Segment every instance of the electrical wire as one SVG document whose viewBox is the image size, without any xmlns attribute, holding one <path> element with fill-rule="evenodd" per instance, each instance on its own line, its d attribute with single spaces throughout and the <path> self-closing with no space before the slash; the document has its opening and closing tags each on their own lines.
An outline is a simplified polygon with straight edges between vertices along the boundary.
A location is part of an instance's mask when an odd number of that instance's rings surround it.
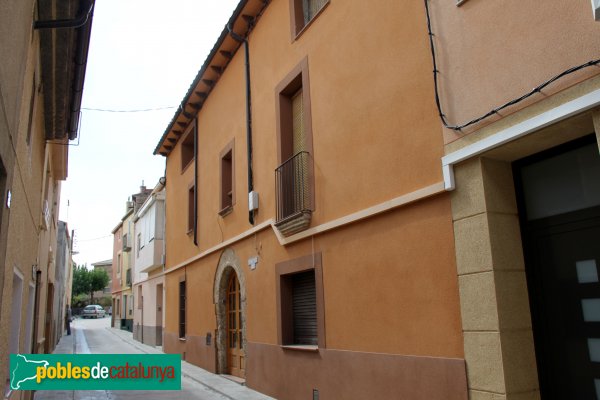
<svg viewBox="0 0 600 400">
<path fill-rule="evenodd" d="M 164 107 L 160 107 L 144 109 L 119 110 L 112 109 L 92 108 L 83 107 L 81 108 L 82 110 L 93 111 L 103 112 L 116 113 L 131 113 L 146 112 L 164 110 L 177 108 L 177 106 L 166 106 Z"/>
<path fill-rule="evenodd" d="M 94 238 L 84 239 L 77 239 L 78 244 L 79 243 L 84 242 L 95 241 L 112 237 L 114 235 L 107 235 L 103 236 Z"/>
<path fill-rule="evenodd" d="M 431 21 L 428 2 L 430 0 L 424 0 L 427 22 L 427 26 L 430 44 L 433 66 L 433 71 L 435 95 L 435 100 L 439 115 L 444 127 L 456 131 L 460 131 L 464 128 L 478 123 L 498 113 L 504 109 L 520 102 L 539 92 L 549 85 L 565 76 L 588 67 L 600 65 L 600 59 L 591 60 L 587 62 L 570 68 L 558 74 L 537 86 L 529 92 L 504 104 L 493 109 L 479 117 L 475 118 L 470 121 L 460 125 L 452 125 L 447 122 L 446 116 L 443 112 L 441 104 L 438 86 L 438 77 L 439 71 L 437 68 L 437 64 L 434 41 L 433 39 L 434 35 L 431 28 Z"/>
</svg>

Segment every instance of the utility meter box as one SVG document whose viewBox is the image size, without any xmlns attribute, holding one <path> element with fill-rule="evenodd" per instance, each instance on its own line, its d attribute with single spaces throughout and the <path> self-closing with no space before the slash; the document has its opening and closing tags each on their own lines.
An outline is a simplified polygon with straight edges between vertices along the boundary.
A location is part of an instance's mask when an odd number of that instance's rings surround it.
<svg viewBox="0 0 600 400">
<path fill-rule="evenodd" d="M 248 202 L 249 206 L 249 211 L 251 211 L 258 210 L 259 204 L 259 197 L 257 192 L 256 191 L 253 191 L 249 192 L 249 198 Z"/>
</svg>

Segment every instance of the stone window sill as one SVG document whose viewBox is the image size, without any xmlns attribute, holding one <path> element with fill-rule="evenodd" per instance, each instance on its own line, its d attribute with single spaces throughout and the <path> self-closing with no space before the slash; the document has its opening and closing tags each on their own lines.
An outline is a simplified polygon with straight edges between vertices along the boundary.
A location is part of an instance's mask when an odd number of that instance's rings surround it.
<svg viewBox="0 0 600 400">
<path fill-rule="evenodd" d="M 281 347 L 284 349 L 288 350 L 305 351 L 314 352 L 318 352 L 319 348 L 318 346 L 314 345 L 282 345 Z"/>
</svg>

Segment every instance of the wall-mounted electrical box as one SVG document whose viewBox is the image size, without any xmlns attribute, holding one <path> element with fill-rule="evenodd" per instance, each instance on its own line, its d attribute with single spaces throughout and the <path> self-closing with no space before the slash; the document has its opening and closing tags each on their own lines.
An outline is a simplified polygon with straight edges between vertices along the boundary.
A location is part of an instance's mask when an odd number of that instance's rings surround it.
<svg viewBox="0 0 600 400">
<path fill-rule="evenodd" d="M 259 204 L 259 197 L 257 192 L 256 191 L 253 191 L 249 192 L 249 198 L 248 202 L 249 206 L 249 211 L 251 211 L 258 210 Z"/>
</svg>

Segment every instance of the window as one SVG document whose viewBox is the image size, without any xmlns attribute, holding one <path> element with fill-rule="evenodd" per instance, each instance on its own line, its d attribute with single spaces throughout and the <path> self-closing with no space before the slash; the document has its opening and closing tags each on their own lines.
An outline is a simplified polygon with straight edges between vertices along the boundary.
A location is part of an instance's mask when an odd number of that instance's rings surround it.
<svg viewBox="0 0 600 400">
<path fill-rule="evenodd" d="M 307 345 L 317 345 L 317 324 L 316 301 L 316 287 L 314 270 L 307 271 L 291 275 L 289 278 L 291 282 L 292 296 L 293 341 L 294 344 Z"/>
<path fill-rule="evenodd" d="M 131 295 L 127 297 L 129 297 L 128 314 L 129 315 L 131 316 L 133 311 L 133 303 L 134 299 L 133 295 Z M 130 272 L 130 270 L 127 271 Z"/>
<path fill-rule="evenodd" d="M 132 271 L 130 268 L 126 270 L 126 284 L 129 288 L 130 287 L 132 286 Z"/>
<path fill-rule="evenodd" d="M 185 338 L 186 334 L 186 282 L 182 280 L 179 284 L 179 338 Z"/>
<path fill-rule="evenodd" d="M 192 161 L 194 158 L 194 152 L 196 132 L 195 125 L 194 123 L 192 127 L 182 141 L 181 146 L 181 167 L 183 172 Z"/>
<path fill-rule="evenodd" d="M 120 252 L 117 256 L 117 275 L 120 276 L 121 266 L 121 256 Z"/>
<path fill-rule="evenodd" d="M 195 196 L 195 186 L 192 184 L 188 189 L 188 219 L 187 230 L 188 234 L 194 231 L 195 224 L 196 219 Z"/>
<path fill-rule="evenodd" d="M 318 253 L 277 264 L 276 268 L 278 292 L 278 343 L 283 346 L 299 346 L 311 349 L 317 347 L 325 347 L 323 296 L 321 258 L 322 254 Z"/>
<path fill-rule="evenodd" d="M 141 233 L 138 233 L 137 238 L 136 255 L 139 259 L 139 256 L 140 250 L 142 246 L 141 239 Z"/>
<path fill-rule="evenodd" d="M 329 2 L 329 0 L 290 0 L 290 1 L 292 36 L 294 38 L 314 19 Z"/>
<path fill-rule="evenodd" d="M 231 141 L 220 154 L 221 165 L 220 163 L 220 179 L 221 183 L 220 204 L 220 210 L 219 214 L 223 216 L 229 213 L 233 206 L 235 197 L 234 194 L 234 141 Z"/>
<path fill-rule="evenodd" d="M 277 112 L 278 158 L 281 165 L 276 169 L 277 215 L 277 222 L 300 218 L 304 220 L 302 224 L 296 223 L 289 226 L 293 228 L 289 233 L 286 228 L 280 229 L 285 236 L 308 227 L 310 220 L 310 213 L 313 209 L 314 199 L 312 164 L 312 129 L 310 95 L 308 75 L 308 62 L 305 58 L 276 88 L 278 113 Z"/>
</svg>

